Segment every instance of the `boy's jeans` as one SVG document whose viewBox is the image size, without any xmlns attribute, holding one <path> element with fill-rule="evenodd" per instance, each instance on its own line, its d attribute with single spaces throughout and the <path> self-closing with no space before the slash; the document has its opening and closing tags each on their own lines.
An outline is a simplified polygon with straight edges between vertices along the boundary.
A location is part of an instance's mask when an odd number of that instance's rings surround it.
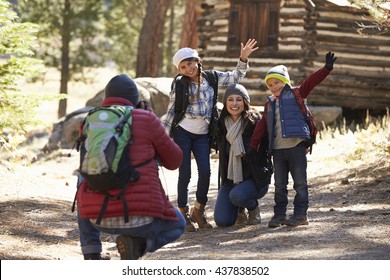
<svg viewBox="0 0 390 280">
<path fill-rule="evenodd" d="M 248 179 L 235 186 L 232 182 L 228 182 L 222 185 L 218 193 L 214 213 L 214 218 L 216 225 L 222 227 L 231 226 L 235 224 L 237 218 L 238 212 L 240 208 L 246 208 L 250 210 L 255 209 L 258 205 L 258 199 L 262 198 L 268 191 L 268 185 L 264 186 L 259 193 L 254 182 L 252 179 Z"/>
<path fill-rule="evenodd" d="M 274 214 L 277 215 L 285 215 L 287 210 L 288 198 L 288 193 L 287 188 L 289 171 L 293 179 L 293 187 L 296 193 L 294 200 L 294 215 L 298 217 L 306 217 L 309 204 L 309 199 L 307 183 L 307 175 L 306 171 L 307 167 L 306 149 L 302 143 L 292 148 L 286 149 L 278 149 L 273 151 L 274 170 L 275 188 L 275 194 L 274 201 L 275 199 Z"/>
<path fill-rule="evenodd" d="M 147 242 L 145 252 L 153 252 L 165 245 L 174 241 L 180 237 L 184 232 L 186 226 L 186 222 L 184 218 L 178 209 L 175 208 L 176 214 L 179 219 L 178 221 L 154 218 L 152 222 L 143 226 L 132 228 L 120 228 L 116 229 L 112 228 L 105 228 L 99 227 L 101 231 L 105 232 L 109 234 L 117 234 L 130 236 L 135 237 L 145 238 Z"/>
<path fill-rule="evenodd" d="M 207 134 L 199 135 L 191 133 L 178 126 L 174 131 L 174 140 L 178 146 L 183 150 L 183 160 L 181 166 L 179 167 L 178 190 L 178 196 L 177 200 L 179 208 L 186 207 L 188 206 L 188 198 L 189 194 L 188 187 L 191 177 L 191 152 L 192 152 L 196 161 L 198 170 L 198 180 L 196 194 L 196 201 L 201 204 L 205 205 L 208 199 L 207 197 L 209 189 L 210 179 L 210 157 L 209 140 Z"/>
</svg>

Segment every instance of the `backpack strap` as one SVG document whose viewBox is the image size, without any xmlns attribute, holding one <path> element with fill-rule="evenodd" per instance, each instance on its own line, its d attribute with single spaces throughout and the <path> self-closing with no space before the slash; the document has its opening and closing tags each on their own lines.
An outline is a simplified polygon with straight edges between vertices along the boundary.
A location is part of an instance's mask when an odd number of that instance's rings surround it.
<svg viewBox="0 0 390 280">
<path fill-rule="evenodd" d="M 128 223 L 129 221 L 128 209 L 127 202 L 124 195 L 126 189 L 127 189 L 128 185 L 126 185 L 121 188 L 121 190 L 118 194 L 118 195 L 114 196 L 107 192 L 108 191 L 104 192 L 105 196 L 102 206 L 95 224 L 99 225 L 100 224 L 102 220 L 110 199 L 113 200 L 121 200 L 122 202 L 123 207 L 124 211 L 124 219 L 125 223 Z M 144 165 L 152 161 L 155 158 L 151 158 L 132 167 L 134 169 Z"/>
<path fill-rule="evenodd" d="M 133 108 L 131 107 L 130 111 L 126 114 L 121 122 L 119 122 L 115 129 L 118 133 L 122 134 L 123 130 L 124 127 L 126 123 L 128 123 L 131 132 L 131 126 L 128 122 L 128 121 L 132 115 L 132 112 Z"/>
<path fill-rule="evenodd" d="M 209 143 L 210 149 L 214 148 L 217 154 L 218 151 L 217 139 L 218 137 L 218 119 L 219 117 L 217 105 L 218 93 L 218 75 L 216 71 L 214 70 L 207 70 L 203 72 L 204 74 L 206 79 L 212 87 L 214 92 L 212 110 L 209 127 Z"/>
<path fill-rule="evenodd" d="M 189 96 L 188 85 L 189 83 L 188 78 L 180 74 L 176 75 L 172 83 L 171 87 L 171 91 L 175 90 L 174 118 L 173 119 L 171 126 L 170 133 L 171 138 L 173 130 L 183 118 L 184 116 L 189 103 Z"/>
<path fill-rule="evenodd" d="M 121 190 L 117 196 L 114 196 L 110 194 L 107 192 L 105 192 L 105 197 L 100 211 L 98 217 L 96 221 L 97 226 L 98 225 L 101 223 L 104 214 L 108 205 L 109 200 L 121 200 L 122 202 L 123 207 L 124 211 L 124 222 L 127 223 L 129 222 L 128 208 L 127 203 L 125 198 L 124 193 L 127 187 L 127 185 L 123 187 L 122 186 Z"/>
<path fill-rule="evenodd" d="M 314 142 L 315 144 L 316 139 L 317 129 L 315 121 L 313 116 L 311 112 L 307 107 L 304 100 L 301 95 L 300 96 L 299 89 L 295 87 L 291 89 L 296 99 L 298 106 L 304 117 L 309 127 L 310 133 L 310 137 L 312 138 L 309 145 L 310 155 L 312 152 Z"/>
<path fill-rule="evenodd" d="M 307 115 L 307 109 L 304 103 L 304 99 L 302 97 L 299 92 L 299 90 L 296 86 L 295 88 L 292 88 L 293 93 L 295 97 L 299 108 L 302 113 L 305 117 L 306 119 Z"/>
<path fill-rule="evenodd" d="M 213 105 L 215 105 L 217 100 L 218 88 L 218 75 L 216 71 L 214 70 L 207 70 L 202 73 L 206 76 L 205 77 L 212 87 L 213 87 L 214 93 Z"/>
<path fill-rule="evenodd" d="M 172 122 L 170 132 L 170 136 L 172 136 L 172 131 L 178 124 L 183 118 L 187 109 L 189 102 L 189 93 L 188 89 L 189 85 L 189 79 L 185 76 L 181 74 L 177 74 L 173 80 L 171 87 L 171 91 L 175 89 L 175 99 L 174 110 L 175 114 Z M 218 94 L 218 73 L 214 70 L 207 70 L 202 72 L 202 74 L 213 88 L 214 92 L 213 101 L 212 118 L 216 116 L 218 117 L 218 114 L 216 106 Z"/>
</svg>

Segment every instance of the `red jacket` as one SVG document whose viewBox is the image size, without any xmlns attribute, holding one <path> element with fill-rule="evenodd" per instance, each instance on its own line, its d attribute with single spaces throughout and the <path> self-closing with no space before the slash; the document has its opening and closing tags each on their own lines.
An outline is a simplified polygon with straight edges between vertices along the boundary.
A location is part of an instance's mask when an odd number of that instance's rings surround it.
<svg viewBox="0 0 390 280">
<path fill-rule="evenodd" d="M 152 158 L 157 158 L 162 166 L 168 169 L 173 170 L 179 167 L 182 161 L 182 151 L 166 133 L 164 128 L 154 113 L 141 109 L 133 109 L 132 139 L 133 143 L 130 145 L 130 149 L 132 165 L 136 165 Z M 140 179 L 134 183 L 130 183 L 126 189 L 125 196 L 127 203 L 129 216 L 151 216 L 163 219 L 176 220 L 177 218 L 174 207 L 168 199 L 160 182 L 157 163 L 153 160 L 137 169 L 140 174 Z M 81 185 L 77 195 L 78 208 L 82 218 L 96 219 L 100 211 L 105 195 L 93 191 L 88 188 L 88 184 L 85 180 Z M 112 217 L 123 216 L 124 209 L 120 200 L 110 200 L 104 215 L 104 217 Z M 133 106 L 130 102 L 122 98 L 110 97 L 105 99 L 102 105 L 116 105 Z M 109 193 L 116 195 L 120 190 L 114 190 Z"/>
</svg>

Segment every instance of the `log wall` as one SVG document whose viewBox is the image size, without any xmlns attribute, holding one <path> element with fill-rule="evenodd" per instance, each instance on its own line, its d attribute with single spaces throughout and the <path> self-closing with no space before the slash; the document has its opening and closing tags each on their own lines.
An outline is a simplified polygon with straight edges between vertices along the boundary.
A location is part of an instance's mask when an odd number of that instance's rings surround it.
<svg viewBox="0 0 390 280">
<path fill-rule="evenodd" d="M 366 11 L 350 7 L 339 6 L 325 0 L 288 0 L 281 3 L 279 28 L 278 51 L 258 50 L 250 59 L 250 69 L 242 83 L 249 90 L 253 105 L 263 105 L 269 93 L 263 79 L 268 69 L 279 64 L 287 65 L 293 85 L 299 85 L 306 76 L 323 66 L 325 62 L 325 54 L 329 51 L 334 52 L 338 58 L 335 64 L 335 68 L 327 79 L 314 89 L 308 99 L 309 104 L 318 105 L 340 106 L 352 109 L 384 109 L 390 106 L 390 33 L 366 37 L 357 33 L 358 23 L 368 24 L 373 20 Z M 233 69 L 236 65 L 239 53 L 227 52 L 227 43 L 230 0 L 202 0 L 202 15 L 198 24 L 198 29 L 200 36 L 199 52 L 203 59 L 204 69 L 213 69 L 225 71 Z M 222 88 L 219 94 L 223 94 Z"/>
</svg>

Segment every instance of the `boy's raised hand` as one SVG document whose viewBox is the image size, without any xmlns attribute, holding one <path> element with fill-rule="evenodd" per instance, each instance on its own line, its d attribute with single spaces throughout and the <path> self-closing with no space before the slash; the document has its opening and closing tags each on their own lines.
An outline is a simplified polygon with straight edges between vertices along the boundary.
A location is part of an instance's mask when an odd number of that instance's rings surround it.
<svg viewBox="0 0 390 280">
<path fill-rule="evenodd" d="M 337 58 L 338 57 L 334 57 L 334 53 L 330 52 L 329 51 L 326 55 L 326 62 L 325 66 L 328 70 L 332 70 L 333 69 L 333 65 Z"/>
</svg>

